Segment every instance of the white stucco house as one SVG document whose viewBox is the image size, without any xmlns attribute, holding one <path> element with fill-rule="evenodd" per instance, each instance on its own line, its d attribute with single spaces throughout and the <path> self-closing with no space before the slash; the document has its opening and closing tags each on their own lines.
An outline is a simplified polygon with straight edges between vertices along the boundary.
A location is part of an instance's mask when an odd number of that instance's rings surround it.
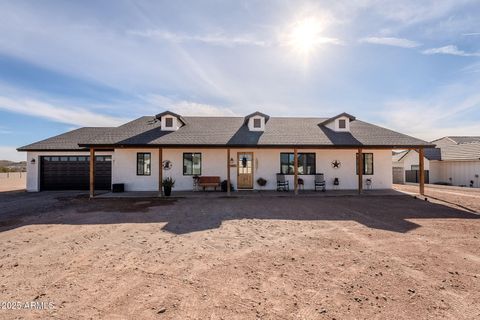
<svg viewBox="0 0 480 320">
<path fill-rule="evenodd" d="M 258 111 L 244 117 L 185 117 L 172 112 L 166 111 L 154 116 L 141 117 L 118 127 L 88 127 L 75 130 L 19 148 L 18 150 L 27 152 L 27 190 L 33 192 L 44 190 L 67 189 L 90 189 L 92 196 L 94 189 L 111 189 L 112 184 L 123 184 L 126 191 L 160 191 L 164 177 L 171 177 L 176 181 L 174 191 L 192 191 L 196 177 L 210 176 L 229 181 L 235 190 L 275 190 L 277 186 L 277 173 L 283 174 L 294 191 L 298 191 L 300 178 L 304 189 L 314 189 L 315 174 L 323 174 L 327 189 L 387 189 L 392 187 L 392 149 L 412 148 L 421 149 L 435 147 L 431 143 L 362 121 L 346 113 L 329 118 L 272 117 Z M 260 177 L 267 181 L 263 186 L 257 182 Z"/>
<path fill-rule="evenodd" d="M 393 183 L 402 184 L 406 182 L 417 183 L 419 178 L 419 155 L 417 150 L 413 149 L 410 150 L 394 151 L 392 157 Z M 426 179 L 425 183 L 429 183 L 430 179 L 430 162 L 427 156 L 426 154 L 424 158 L 424 167 Z M 431 150 L 424 152 L 427 154 Z"/>
<path fill-rule="evenodd" d="M 425 149 L 425 170 L 428 170 L 427 179 L 426 183 L 439 184 L 445 184 L 457 186 L 473 187 L 480 188 L 480 136 L 447 136 L 431 142 L 437 146 L 434 148 Z M 408 171 L 414 171 L 419 170 L 419 158 L 418 153 L 414 150 L 406 150 L 393 153 L 392 163 L 394 175 L 394 183 L 414 182 L 405 177 L 409 175 Z M 409 176 L 414 178 L 414 175 Z"/>
</svg>

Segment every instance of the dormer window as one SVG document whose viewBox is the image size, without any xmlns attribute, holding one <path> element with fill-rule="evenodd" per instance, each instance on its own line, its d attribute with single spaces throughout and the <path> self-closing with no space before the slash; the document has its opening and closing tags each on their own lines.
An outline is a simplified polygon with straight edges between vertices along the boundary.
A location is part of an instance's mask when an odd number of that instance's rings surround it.
<svg viewBox="0 0 480 320">
<path fill-rule="evenodd" d="M 160 130 L 165 131 L 175 131 L 179 129 L 184 125 L 186 124 L 186 122 L 183 117 L 179 115 L 169 111 L 165 111 L 165 112 L 158 114 L 154 117 L 160 121 Z"/>
<path fill-rule="evenodd" d="M 265 114 L 259 112 L 255 112 L 245 117 L 245 123 L 248 127 L 249 131 L 265 131 L 265 125 L 269 118 L 269 116 Z"/>
<path fill-rule="evenodd" d="M 334 117 L 327 119 L 321 123 L 320 124 L 336 132 L 350 132 L 350 123 L 356 119 L 355 117 L 346 113 L 342 113 Z"/>
</svg>

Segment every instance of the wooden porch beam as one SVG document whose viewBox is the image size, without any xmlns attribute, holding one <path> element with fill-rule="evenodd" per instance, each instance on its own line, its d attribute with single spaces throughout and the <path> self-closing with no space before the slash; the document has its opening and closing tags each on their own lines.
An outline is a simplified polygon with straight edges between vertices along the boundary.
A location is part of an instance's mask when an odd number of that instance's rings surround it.
<svg viewBox="0 0 480 320">
<path fill-rule="evenodd" d="M 159 177 L 158 175 L 159 181 L 159 196 L 162 197 L 163 195 L 163 148 L 159 148 Z"/>
<path fill-rule="evenodd" d="M 358 173 L 358 193 L 361 194 L 363 190 L 363 166 L 364 168 L 363 159 L 363 152 L 362 148 L 359 148 L 358 151 L 357 169 Z"/>
<path fill-rule="evenodd" d="M 90 149 L 89 168 L 89 184 L 90 198 L 94 198 L 95 194 L 95 150 L 92 146 Z"/>
<path fill-rule="evenodd" d="M 298 195 L 298 150 L 296 147 L 294 150 L 294 195 Z"/>
<path fill-rule="evenodd" d="M 418 149 L 419 159 L 419 191 L 420 195 L 424 195 L 425 176 L 424 161 L 424 148 L 420 148 Z"/>
<path fill-rule="evenodd" d="M 231 174 L 230 169 L 231 171 L 230 164 L 230 159 L 231 155 L 230 148 L 227 148 L 227 165 L 226 163 L 227 169 L 227 196 L 230 196 L 231 194 L 231 185 L 230 187 L 231 181 Z"/>
</svg>

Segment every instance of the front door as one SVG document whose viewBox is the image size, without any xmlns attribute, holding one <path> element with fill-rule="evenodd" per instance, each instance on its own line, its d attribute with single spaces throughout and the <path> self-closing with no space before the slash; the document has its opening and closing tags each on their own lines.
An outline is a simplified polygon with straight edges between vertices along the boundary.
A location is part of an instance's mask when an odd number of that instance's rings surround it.
<svg viewBox="0 0 480 320">
<path fill-rule="evenodd" d="M 239 152 L 237 157 L 238 161 L 237 160 L 238 165 L 237 178 L 237 189 L 253 189 L 253 152 Z"/>
</svg>

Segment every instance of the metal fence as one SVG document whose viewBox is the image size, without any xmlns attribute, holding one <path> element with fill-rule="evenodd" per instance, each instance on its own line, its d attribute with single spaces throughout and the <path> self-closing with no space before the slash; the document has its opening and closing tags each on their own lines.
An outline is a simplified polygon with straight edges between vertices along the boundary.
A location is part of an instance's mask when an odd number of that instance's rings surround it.
<svg viewBox="0 0 480 320">
<path fill-rule="evenodd" d="M 420 175 L 419 171 L 421 170 L 405 170 L 405 180 L 406 182 L 415 183 L 419 183 L 419 177 Z M 429 170 L 424 170 L 425 176 L 425 183 L 429 183 Z"/>
<path fill-rule="evenodd" d="M 26 177 L 26 172 L 8 172 L 6 173 L 0 173 L 0 179 L 22 179 L 22 178 Z"/>
</svg>

